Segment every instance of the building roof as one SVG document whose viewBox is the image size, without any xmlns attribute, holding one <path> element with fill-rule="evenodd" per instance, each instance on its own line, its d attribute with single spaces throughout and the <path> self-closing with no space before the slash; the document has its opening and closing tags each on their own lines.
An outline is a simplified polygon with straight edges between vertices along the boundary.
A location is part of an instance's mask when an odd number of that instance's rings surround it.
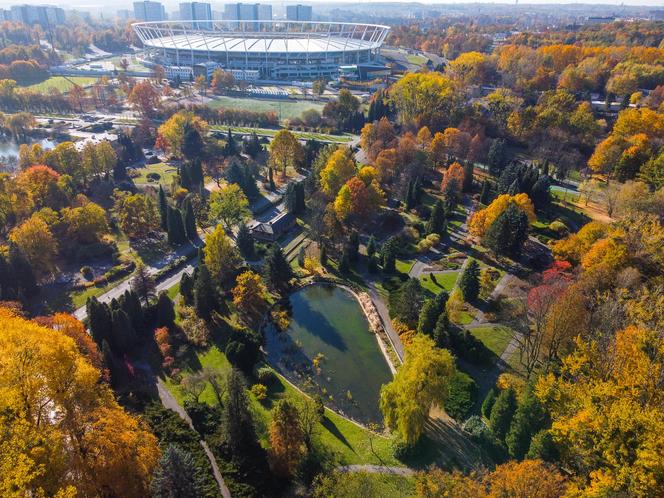
<svg viewBox="0 0 664 498">
<path fill-rule="evenodd" d="M 276 235 L 280 234 L 292 224 L 295 220 L 294 216 L 285 210 L 267 222 L 257 222 L 250 227 L 251 232 L 260 232 L 269 235 Z"/>
</svg>

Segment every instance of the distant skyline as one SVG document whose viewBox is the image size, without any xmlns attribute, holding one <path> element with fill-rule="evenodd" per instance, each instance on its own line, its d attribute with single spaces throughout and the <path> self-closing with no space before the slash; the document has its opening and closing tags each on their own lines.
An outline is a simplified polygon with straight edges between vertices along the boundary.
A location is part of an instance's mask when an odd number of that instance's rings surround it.
<svg viewBox="0 0 664 498">
<path fill-rule="evenodd" d="M 581 5 L 605 5 L 613 7 L 623 5 L 629 6 L 658 7 L 664 9 L 664 5 L 661 0 L 618 0 L 614 1 L 600 0 L 586 0 L 582 2 L 575 0 L 563 0 L 553 2 L 549 0 L 529 0 L 518 2 L 521 6 L 534 5 L 568 5 L 572 4 Z M 97 2 L 86 0 L 76 1 L 50 0 L 0 0 L 0 8 L 7 8 L 13 5 L 26 4 L 33 4 L 38 5 L 42 4 L 57 5 L 67 9 L 79 9 L 84 10 L 104 8 L 105 10 L 109 8 L 107 4 L 101 1 Z M 406 3 L 430 5 L 480 4 L 488 4 L 514 6 L 514 2 L 502 0 L 487 0 L 479 2 L 475 0 L 458 0 L 447 2 L 442 2 L 435 0 L 422 0 L 415 2 L 408 2 L 377 0 L 365 0 L 361 3 Z M 285 0 L 273 1 L 245 0 L 245 3 L 269 3 L 275 5 L 283 5 L 300 3 L 307 4 L 357 3 L 357 0 L 336 0 L 332 1 L 326 0 Z M 168 9 L 176 9 L 181 2 L 177 0 L 165 0 L 160 2 Z M 122 1 L 115 4 L 113 8 L 120 9 L 133 7 L 133 1 Z M 214 7 L 234 2 L 232 0 L 224 1 L 207 1 Z"/>
</svg>

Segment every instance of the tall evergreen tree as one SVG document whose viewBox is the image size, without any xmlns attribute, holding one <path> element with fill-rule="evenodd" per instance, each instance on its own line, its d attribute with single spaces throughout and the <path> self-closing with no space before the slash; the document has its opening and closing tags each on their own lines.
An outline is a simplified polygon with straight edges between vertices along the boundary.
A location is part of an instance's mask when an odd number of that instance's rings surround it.
<svg viewBox="0 0 664 498">
<path fill-rule="evenodd" d="M 290 182 L 287 187 L 284 197 L 284 201 L 287 211 L 294 215 L 298 214 L 297 211 L 297 202 L 295 188 L 295 182 Z"/>
<path fill-rule="evenodd" d="M 234 137 L 231 132 L 230 127 L 227 132 L 226 143 L 224 147 L 224 156 L 227 157 L 233 156 L 237 154 L 237 148 Z"/>
<path fill-rule="evenodd" d="M 479 201 L 482 204 L 486 206 L 491 202 L 492 198 L 492 194 L 491 183 L 486 178 L 483 183 Z"/>
<path fill-rule="evenodd" d="M 193 209 L 191 199 L 188 195 L 183 202 L 182 216 L 186 238 L 193 241 L 198 238 L 195 215 Z"/>
<path fill-rule="evenodd" d="M 499 175 L 505 165 L 506 159 L 506 142 L 504 139 L 500 138 L 491 142 L 487 157 L 487 161 L 490 173 L 495 176 Z"/>
<path fill-rule="evenodd" d="M 156 306 L 157 324 L 158 327 L 173 325 L 176 317 L 173 303 L 165 290 L 159 293 Z"/>
<path fill-rule="evenodd" d="M 193 303 L 194 295 L 194 286 L 195 280 L 188 273 L 184 272 L 181 278 L 180 285 L 180 293 L 182 296 L 186 305 L 190 305 Z"/>
<path fill-rule="evenodd" d="M 491 429 L 496 437 L 502 441 L 509 430 L 517 405 L 516 395 L 514 389 L 510 386 L 499 394 L 492 408 L 489 420 Z"/>
<path fill-rule="evenodd" d="M 301 246 L 298 253 L 298 259 L 297 257 L 299 267 L 304 269 L 305 259 L 306 255 L 304 246 Z"/>
<path fill-rule="evenodd" d="M 539 400 L 533 392 L 532 386 L 528 386 L 519 403 L 511 423 L 510 429 L 505 440 L 507 446 L 511 457 L 519 460 L 524 458 L 530 447 L 533 436 L 543 428 L 545 424 L 545 412 Z"/>
<path fill-rule="evenodd" d="M 23 254 L 14 244 L 10 244 L 9 253 L 9 258 L 8 262 L 12 269 L 13 274 L 16 279 L 16 286 L 18 290 L 18 296 L 20 300 L 34 295 L 39 292 L 39 287 L 32 266 Z"/>
<path fill-rule="evenodd" d="M 479 264 L 476 260 L 472 259 L 467 264 L 459 282 L 459 287 L 462 292 L 464 298 L 468 303 L 476 300 L 479 294 L 480 288 L 480 268 Z"/>
<path fill-rule="evenodd" d="M 259 155 L 262 150 L 262 146 L 258 137 L 255 131 L 253 131 L 251 137 L 244 144 L 244 150 L 247 155 L 254 159 Z"/>
<path fill-rule="evenodd" d="M 472 191 L 474 176 L 474 165 L 472 161 L 466 161 L 463 166 L 464 176 L 462 186 L 462 192 L 470 192 Z"/>
<path fill-rule="evenodd" d="M 168 231 L 167 229 L 168 242 L 172 245 L 179 245 L 183 243 L 187 240 L 182 215 L 179 209 L 169 206 L 168 208 L 167 217 Z"/>
<path fill-rule="evenodd" d="M 538 179 L 533 186 L 529 196 L 533 203 L 536 210 L 541 212 L 547 210 L 549 207 L 551 202 L 550 185 L 550 180 L 548 176 L 542 175 Z"/>
<path fill-rule="evenodd" d="M 205 265 L 199 265 L 193 291 L 194 299 L 194 306 L 199 316 L 209 321 L 212 312 L 217 306 L 216 292 L 212 282 L 211 276 L 209 271 Z"/>
<path fill-rule="evenodd" d="M 143 262 L 139 262 L 136 266 L 135 274 L 130 283 L 131 288 L 142 300 L 144 305 L 148 306 L 151 298 L 155 295 L 155 291 L 156 285 L 153 277 L 149 273 Z"/>
<path fill-rule="evenodd" d="M 442 201 L 439 198 L 434 205 L 429 218 L 425 227 L 427 234 L 437 234 L 442 237 L 446 232 L 447 224 L 445 208 Z"/>
<path fill-rule="evenodd" d="M 110 341 L 112 333 L 112 323 L 109 309 L 107 305 L 98 301 L 96 297 L 92 297 L 87 299 L 86 308 L 90 333 L 92 337 L 100 348 L 104 340 L 105 341 Z"/>
<path fill-rule="evenodd" d="M 168 212 L 168 205 L 165 192 L 161 184 L 159 185 L 158 204 L 160 216 L 160 222 L 162 230 L 167 231 L 168 229 L 168 224 L 167 220 Z"/>
<path fill-rule="evenodd" d="M 322 245 L 320 249 L 319 260 L 321 265 L 324 267 L 327 265 L 327 251 L 325 245 Z"/>
<path fill-rule="evenodd" d="M 437 346 L 441 348 L 451 348 L 451 342 L 449 328 L 449 321 L 447 313 L 444 309 L 438 317 L 434 330 L 433 334 L 433 338 Z"/>
<path fill-rule="evenodd" d="M 281 290 L 287 289 L 289 286 L 289 282 L 293 275 L 292 268 L 286 259 L 281 247 L 277 244 L 272 244 L 268 250 L 265 260 L 265 278 L 274 289 Z"/>
<path fill-rule="evenodd" d="M 349 259 L 349 262 L 356 262 L 359 257 L 359 235 L 357 231 L 353 230 L 350 234 L 346 246 Z"/>
<path fill-rule="evenodd" d="M 442 311 L 438 306 L 434 299 L 427 299 L 422 306 L 420 311 L 417 330 L 421 333 L 431 336 L 433 336 L 434 329 L 439 316 Z"/>
<path fill-rule="evenodd" d="M 186 159 L 191 160 L 200 156 L 204 148 L 203 138 L 201 136 L 200 132 L 189 121 L 185 121 L 183 132 L 182 153 Z"/>
<path fill-rule="evenodd" d="M 376 242 L 375 238 L 373 234 L 371 234 L 368 241 L 366 248 L 367 254 L 370 258 L 371 257 L 376 253 Z"/>
<path fill-rule="evenodd" d="M 112 329 L 112 333 L 110 343 L 112 351 L 117 355 L 121 356 L 130 352 L 135 342 L 135 333 L 131 322 L 126 312 L 121 309 L 116 309 L 111 313 Z"/>
<path fill-rule="evenodd" d="M 135 331 L 140 334 L 144 332 L 145 328 L 145 320 L 143 311 L 138 294 L 132 290 L 129 289 L 120 297 L 119 308 L 123 309 L 129 317 Z"/>
<path fill-rule="evenodd" d="M 236 238 L 236 243 L 241 254 L 245 259 L 250 260 L 254 259 L 255 253 L 254 240 L 248 228 L 245 224 L 241 224 L 239 228 Z"/>
<path fill-rule="evenodd" d="M 338 271 L 343 274 L 347 273 L 350 269 L 350 259 L 347 248 L 342 253 L 338 266 Z"/>
<path fill-rule="evenodd" d="M 199 474 L 196 464 L 191 455 L 177 446 L 170 444 L 163 454 L 153 477 L 150 489 L 152 498 L 183 498 L 187 497 L 196 498 L 203 498 L 205 495 L 205 485 Z"/>
</svg>

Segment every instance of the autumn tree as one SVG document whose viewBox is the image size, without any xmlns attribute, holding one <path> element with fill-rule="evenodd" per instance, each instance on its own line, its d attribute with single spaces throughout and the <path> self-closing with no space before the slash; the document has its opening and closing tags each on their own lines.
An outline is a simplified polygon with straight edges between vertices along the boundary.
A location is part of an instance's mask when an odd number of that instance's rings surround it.
<svg viewBox="0 0 664 498">
<path fill-rule="evenodd" d="M 448 351 L 436 347 L 433 340 L 426 336 L 417 334 L 406 347 L 406 354 L 404 364 L 398 371 L 393 381 L 383 386 L 381 390 L 380 406 L 388 426 L 397 431 L 406 444 L 413 445 L 418 441 L 424 429 L 424 425 L 428 418 L 429 412 L 433 404 L 443 406 L 446 398 L 450 380 L 455 370 L 453 358 Z"/>
<path fill-rule="evenodd" d="M 159 218 L 154 204 L 149 196 L 137 193 L 133 194 L 116 190 L 114 196 L 115 197 L 114 210 L 119 226 L 127 236 L 133 239 L 140 239 L 145 237 L 159 227 Z"/>
<path fill-rule="evenodd" d="M 658 496 L 664 493 L 664 480 L 661 473 L 661 449 L 664 445 L 664 400 L 661 380 L 664 376 L 663 338 L 653 330 L 630 326 L 605 339 L 586 336 L 578 339 L 576 350 L 563 359 L 562 368 L 558 375 L 551 373 L 540 378 L 535 392 L 550 413 L 553 420 L 551 431 L 554 439 L 561 447 L 562 464 L 577 475 L 571 489 L 580 494 L 590 495 L 599 493 L 613 495 Z"/>
<path fill-rule="evenodd" d="M 117 496 L 146 496 L 149 492 L 149 485 L 160 456 L 156 438 L 144 428 L 138 419 L 126 413 L 117 403 L 108 386 L 100 381 L 100 372 L 82 356 L 74 340 L 62 333 L 16 316 L 6 309 L 0 309 L 3 332 L 0 342 L 0 355 L 5 359 L 0 366 L 0 378 L 4 379 L 0 397 L 1 416 L 5 443 L 0 454 L 0 465 L 4 470 L 0 479 L 0 488 L 4 495 L 25 494 L 37 496 L 96 496 L 108 493 Z"/>
<path fill-rule="evenodd" d="M 320 173 L 320 182 L 321 188 L 328 196 L 335 196 L 347 181 L 356 174 L 357 170 L 356 166 L 352 158 L 350 150 L 346 148 L 340 148 L 332 153 L 325 166 Z"/>
<path fill-rule="evenodd" d="M 206 239 L 206 244 L 204 250 L 204 257 L 205 265 L 209 270 L 213 278 L 221 282 L 225 281 L 238 267 L 241 263 L 241 258 L 237 249 L 231 240 L 225 233 L 221 225 L 217 225 L 214 230 L 210 233 Z"/>
<path fill-rule="evenodd" d="M 230 233 L 235 227 L 249 218 L 252 215 L 248 208 L 249 202 L 246 196 L 242 190 L 237 184 L 232 183 L 224 186 L 210 195 L 208 216 L 211 221 L 220 221 Z"/>
<path fill-rule="evenodd" d="M 440 129 L 442 124 L 446 121 L 445 117 L 452 115 L 455 98 L 453 83 L 450 79 L 437 72 L 427 73 L 408 73 L 396 83 L 392 87 L 390 95 L 402 121 L 407 122 L 417 119 L 421 125 L 425 125 L 432 129 Z"/>
<path fill-rule="evenodd" d="M 289 130 L 280 130 L 275 135 L 269 147 L 269 164 L 271 168 L 280 170 L 285 178 L 288 167 L 296 169 L 300 167 L 304 158 L 304 150 L 296 137 Z"/>
<path fill-rule="evenodd" d="M 202 150 L 202 137 L 206 136 L 208 128 L 207 122 L 190 112 L 186 112 L 182 111 L 175 114 L 160 126 L 158 130 L 157 142 L 166 150 L 175 156 L 180 158 L 185 157 L 191 158 L 193 154 L 201 154 Z M 191 147 L 192 134 L 196 134 L 198 138 L 195 146 Z"/>
<path fill-rule="evenodd" d="M 447 169 L 444 174 L 441 186 L 441 191 L 446 192 L 451 191 L 455 193 L 457 202 L 459 200 L 464 183 L 464 179 L 465 175 L 464 170 L 460 163 L 454 161 Z"/>
<path fill-rule="evenodd" d="M 300 425 L 298 409 L 293 403 L 286 399 L 279 400 L 272 411 L 272 421 L 269 428 L 270 446 L 270 452 L 272 467 L 275 473 L 281 476 L 288 477 L 292 475 L 304 453 L 305 448 L 304 441 L 304 434 Z"/>
<path fill-rule="evenodd" d="M 233 299 L 233 303 L 238 310 L 240 314 L 248 323 L 252 323 L 263 315 L 267 308 L 267 289 L 260 276 L 252 271 L 246 271 L 238 276 L 236 280 L 236 284 L 232 291 Z"/>
<path fill-rule="evenodd" d="M 84 243 L 91 243 L 97 241 L 110 230 L 106 217 L 106 211 L 100 206 L 92 202 L 88 202 L 80 207 L 62 209 L 61 213 L 62 219 L 67 227 L 67 234 L 74 240 Z"/>
<path fill-rule="evenodd" d="M 11 231 L 9 235 L 10 240 L 25 257 L 37 274 L 44 276 L 51 274 L 55 268 L 55 262 L 58 252 L 58 244 L 49 227 L 44 220 L 37 215 L 34 215 Z"/>
<path fill-rule="evenodd" d="M 365 220 L 376 212 L 377 208 L 384 202 L 384 194 L 376 180 L 372 180 L 367 184 L 357 177 L 353 177 L 342 186 L 337 195 L 334 202 L 334 208 L 338 218 L 344 222 L 352 218 L 361 222 Z"/>
<path fill-rule="evenodd" d="M 136 110 L 141 113 L 145 118 L 153 115 L 160 102 L 159 94 L 156 89 L 150 81 L 146 79 L 134 85 L 128 97 L 128 102 L 133 105 Z"/>
</svg>

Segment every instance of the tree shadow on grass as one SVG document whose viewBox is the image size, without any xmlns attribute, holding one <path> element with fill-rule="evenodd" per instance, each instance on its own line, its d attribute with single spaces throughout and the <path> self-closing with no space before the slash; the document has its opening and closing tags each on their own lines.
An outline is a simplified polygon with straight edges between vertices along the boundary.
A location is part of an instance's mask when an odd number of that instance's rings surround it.
<svg viewBox="0 0 664 498">
<path fill-rule="evenodd" d="M 326 416 L 325 415 L 321 421 L 321 425 L 327 430 L 342 443 L 350 449 L 353 453 L 357 453 L 356 452 L 344 435 L 340 431 L 331 419 Z"/>
</svg>

